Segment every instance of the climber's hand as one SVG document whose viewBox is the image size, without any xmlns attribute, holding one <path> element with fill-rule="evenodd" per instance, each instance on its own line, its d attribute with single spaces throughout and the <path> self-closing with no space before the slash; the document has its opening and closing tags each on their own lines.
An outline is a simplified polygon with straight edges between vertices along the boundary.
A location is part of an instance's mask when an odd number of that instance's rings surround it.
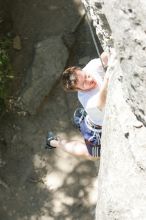
<svg viewBox="0 0 146 220">
<path fill-rule="evenodd" d="M 107 67 L 108 66 L 108 62 L 109 54 L 107 52 L 103 52 L 101 55 L 101 57 L 104 67 Z"/>
</svg>

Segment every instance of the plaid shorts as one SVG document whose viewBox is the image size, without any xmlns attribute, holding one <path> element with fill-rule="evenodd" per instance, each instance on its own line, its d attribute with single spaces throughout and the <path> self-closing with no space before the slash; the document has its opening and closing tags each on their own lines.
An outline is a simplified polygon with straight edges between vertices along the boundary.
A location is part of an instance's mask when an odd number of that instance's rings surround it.
<svg viewBox="0 0 146 220">
<path fill-rule="evenodd" d="M 87 148 L 88 151 L 91 156 L 96 157 L 100 157 L 101 143 L 101 137 L 102 133 L 101 129 L 93 129 L 88 126 L 87 125 L 85 120 L 86 116 L 86 114 L 83 108 L 80 108 L 76 110 L 74 114 L 74 123 L 76 126 L 80 131 L 84 138 Z"/>
</svg>

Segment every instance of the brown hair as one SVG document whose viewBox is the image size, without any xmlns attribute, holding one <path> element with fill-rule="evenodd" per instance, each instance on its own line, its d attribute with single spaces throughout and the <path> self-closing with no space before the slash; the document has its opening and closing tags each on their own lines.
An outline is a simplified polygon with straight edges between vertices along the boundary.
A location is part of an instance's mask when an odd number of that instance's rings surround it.
<svg viewBox="0 0 146 220">
<path fill-rule="evenodd" d="M 61 80 L 62 82 L 63 87 L 65 91 L 74 91 L 78 88 L 76 86 L 78 79 L 77 80 L 76 70 L 80 70 L 82 68 L 74 66 L 72 67 L 70 67 L 65 70 L 62 74 Z"/>
</svg>

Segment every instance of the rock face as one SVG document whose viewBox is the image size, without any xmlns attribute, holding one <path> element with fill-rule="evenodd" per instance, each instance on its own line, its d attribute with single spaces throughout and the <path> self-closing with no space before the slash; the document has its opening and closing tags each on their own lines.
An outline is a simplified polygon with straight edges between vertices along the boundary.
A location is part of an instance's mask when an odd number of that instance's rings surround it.
<svg viewBox="0 0 146 220">
<path fill-rule="evenodd" d="M 99 10 L 98 6 L 100 5 L 100 9 L 108 21 L 112 35 L 107 37 L 104 34 L 102 45 L 106 45 L 107 39 L 113 39 L 116 56 L 108 71 L 112 75 L 110 79 L 103 131 L 101 161 L 100 166 L 100 170 L 98 178 L 98 195 L 96 213 L 96 220 L 146 220 L 146 134 L 146 78 L 146 24 L 145 20 L 146 14 L 146 1 L 130 0 L 121 1 L 119 0 L 95 0 L 93 1 L 86 1 L 85 4 L 89 4 L 95 18 Z M 96 23 L 94 17 L 94 24 L 97 29 L 99 22 Z M 101 28 L 105 28 L 103 24 Z M 104 31 L 102 29 L 101 36 Z M 106 24 L 105 33 L 107 26 Z"/>
<path fill-rule="evenodd" d="M 107 50 L 107 47 L 112 46 L 113 46 L 113 40 L 111 34 L 111 30 L 108 22 L 103 10 L 102 3 L 102 2 L 94 0 L 82 0 L 82 1 L 84 5 L 87 10 L 88 14 L 88 17 L 92 19 L 94 27 L 95 27 L 96 33 L 104 50 Z"/>
<path fill-rule="evenodd" d="M 145 116 L 146 112 L 146 93 L 144 92 L 144 88 L 146 84 L 146 73 L 145 75 L 146 69 L 146 23 L 145 19 L 146 13 L 146 1 L 140 1 L 136 0 L 132 1 L 110 1 L 104 0 L 104 7 L 106 16 L 110 24 L 113 34 L 114 41 L 123 74 L 123 83 L 122 83 L 125 95 L 125 99 L 131 107 L 131 109 L 136 116 L 138 120 L 142 121 L 142 122 L 146 127 L 146 120 Z"/>
<path fill-rule="evenodd" d="M 45 95 L 46 97 L 52 89 L 57 80 L 59 79 L 60 75 L 64 69 L 68 56 L 68 52 L 60 36 L 54 36 L 37 44 L 36 48 L 35 49 L 35 54 L 33 63 L 28 75 L 32 79 L 27 82 L 27 86 L 25 86 L 25 89 L 21 95 L 20 100 L 21 108 L 31 114 L 35 114 L 36 110 L 41 104 L 44 99 Z"/>
</svg>

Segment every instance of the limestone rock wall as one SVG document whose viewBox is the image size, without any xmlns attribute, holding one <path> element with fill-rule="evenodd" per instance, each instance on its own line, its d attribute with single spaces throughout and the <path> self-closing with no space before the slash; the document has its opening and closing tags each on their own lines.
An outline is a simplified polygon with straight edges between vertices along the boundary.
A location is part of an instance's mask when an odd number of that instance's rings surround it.
<svg viewBox="0 0 146 220">
<path fill-rule="evenodd" d="M 96 220 L 146 220 L 146 134 L 146 77 L 146 1 L 138 0 L 123 0 L 125 1 L 117 0 L 91 0 L 84 3 L 89 5 L 88 10 L 94 11 L 94 16 L 98 18 L 99 16 L 99 10 L 98 6 L 100 5 L 100 9 L 106 18 L 110 28 L 109 36 L 104 35 L 102 44 L 105 46 L 109 39 L 113 39 L 114 47 L 116 52 L 116 56 L 113 62 L 108 69 L 111 75 L 108 93 L 103 132 L 102 146 L 102 150 L 98 180 L 98 189 L 96 215 Z M 97 29 L 99 22 L 96 23 L 94 17 L 94 24 Z M 105 23 L 105 33 L 107 26 Z M 104 30 L 100 33 L 100 34 L 104 34 Z M 104 29 L 104 25 L 101 26 Z"/>
<path fill-rule="evenodd" d="M 103 10 L 102 3 L 100 1 L 92 0 L 82 0 L 83 3 L 88 12 L 88 17 L 91 18 L 91 23 L 92 21 L 94 28 L 95 26 L 96 33 L 104 50 L 107 50 L 107 47 L 112 46 L 113 46 L 113 38 L 112 40 L 111 30 L 108 22 Z"/>
<path fill-rule="evenodd" d="M 131 109 L 138 119 L 146 126 L 146 120 L 145 116 L 146 112 L 146 93 L 144 92 L 144 88 L 146 84 L 146 73 L 145 75 L 146 69 L 146 20 L 145 22 L 146 14 L 146 1 L 142 1 L 136 0 L 132 1 L 128 0 L 124 1 L 111 1 L 105 0 L 103 3 L 105 13 L 108 21 L 112 30 L 115 46 L 118 54 L 118 57 L 123 74 L 123 82 L 122 84 L 124 89 L 125 95 L 125 100 L 131 105 Z"/>
</svg>

